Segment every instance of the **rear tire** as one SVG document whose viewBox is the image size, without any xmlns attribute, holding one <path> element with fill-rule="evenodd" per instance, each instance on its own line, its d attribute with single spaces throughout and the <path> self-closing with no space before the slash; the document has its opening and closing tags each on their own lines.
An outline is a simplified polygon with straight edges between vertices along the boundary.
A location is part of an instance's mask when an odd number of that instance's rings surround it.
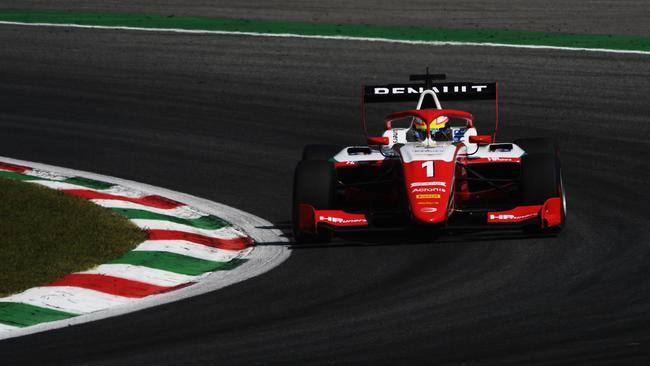
<svg viewBox="0 0 650 366">
<path fill-rule="evenodd" d="M 294 179 L 292 211 L 292 223 L 294 238 L 297 243 L 323 243 L 331 241 L 332 234 L 328 231 L 322 231 L 318 233 L 302 232 L 299 227 L 299 204 L 307 204 L 312 206 L 318 210 L 325 210 L 333 208 L 335 184 L 335 171 L 332 163 L 322 160 L 304 160 L 299 162 L 295 170 Z"/>
<path fill-rule="evenodd" d="M 558 197 L 562 198 L 562 223 L 558 226 L 556 226 L 543 230 L 538 227 L 528 231 L 531 232 L 546 232 L 544 233 L 558 232 L 562 229 L 565 219 L 565 195 L 560 164 L 555 152 L 553 153 L 537 153 L 527 154 L 522 157 L 521 166 L 521 195 L 522 205 L 543 205 L 549 198 Z"/>
<path fill-rule="evenodd" d="M 342 148 L 337 145 L 311 144 L 313 145 L 306 145 L 303 150 L 302 160 L 328 160 L 334 157 Z"/>
</svg>

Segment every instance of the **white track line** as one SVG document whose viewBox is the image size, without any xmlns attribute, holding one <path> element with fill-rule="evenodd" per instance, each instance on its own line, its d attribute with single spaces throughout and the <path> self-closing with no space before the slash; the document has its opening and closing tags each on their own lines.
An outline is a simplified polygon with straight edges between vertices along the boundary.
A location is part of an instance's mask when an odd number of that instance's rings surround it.
<svg viewBox="0 0 650 366">
<path fill-rule="evenodd" d="M 423 41 L 401 40 L 382 38 L 339 36 L 304 35 L 288 33 L 272 33 L 250 32 L 222 31 L 198 30 L 193 30 L 173 28 L 151 28 L 120 26 L 105 26 L 70 24 L 42 23 L 10 22 L 9 21 L 0 21 L 0 24 L 41 27 L 58 27 L 75 28 L 96 29 L 119 30 L 154 32 L 165 32 L 195 34 L 218 35 L 231 35 L 265 37 L 293 38 L 312 39 L 337 40 L 373 42 L 437 46 L 468 46 L 491 47 L 524 48 L 522 49 L 544 49 L 570 51 L 603 52 L 608 53 L 650 55 L 650 51 L 606 49 L 594 48 L 567 47 L 540 45 L 525 45 L 494 43 L 468 42 L 448 41 Z"/>
</svg>

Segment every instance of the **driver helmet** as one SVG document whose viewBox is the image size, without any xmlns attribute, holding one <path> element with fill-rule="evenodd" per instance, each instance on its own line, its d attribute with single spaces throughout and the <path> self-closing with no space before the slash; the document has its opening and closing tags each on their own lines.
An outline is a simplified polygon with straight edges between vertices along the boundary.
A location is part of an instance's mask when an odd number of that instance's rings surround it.
<svg viewBox="0 0 650 366">
<path fill-rule="evenodd" d="M 432 140 L 437 141 L 450 141 L 453 139 L 453 135 L 451 127 L 447 125 L 449 121 L 448 117 L 444 116 L 440 116 L 431 122 L 430 129 L 431 136 Z"/>
<path fill-rule="evenodd" d="M 452 133 L 451 128 L 446 126 L 449 120 L 447 116 L 440 116 L 430 122 L 430 131 L 432 140 L 437 141 L 451 141 L 453 137 Z M 427 128 L 426 124 L 422 119 L 416 118 L 413 123 L 414 127 L 414 133 L 418 141 L 422 141 L 426 140 L 426 136 Z"/>
</svg>

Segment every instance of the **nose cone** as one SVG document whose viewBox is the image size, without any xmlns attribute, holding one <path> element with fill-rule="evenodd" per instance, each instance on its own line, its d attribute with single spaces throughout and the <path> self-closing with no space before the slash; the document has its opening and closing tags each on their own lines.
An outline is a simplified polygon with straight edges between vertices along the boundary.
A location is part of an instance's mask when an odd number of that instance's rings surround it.
<svg viewBox="0 0 650 366">
<path fill-rule="evenodd" d="M 418 222 L 424 224 L 438 224 L 446 221 L 448 214 L 447 209 L 451 191 L 451 186 L 453 179 L 454 164 L 449 162 L 441 161 L 414 161 L 412 162 L 403 164 L 405 181 L 407 192 L 413 218 Z M 427 166 L 434 166 L 432 169 Z"/>
</svg>

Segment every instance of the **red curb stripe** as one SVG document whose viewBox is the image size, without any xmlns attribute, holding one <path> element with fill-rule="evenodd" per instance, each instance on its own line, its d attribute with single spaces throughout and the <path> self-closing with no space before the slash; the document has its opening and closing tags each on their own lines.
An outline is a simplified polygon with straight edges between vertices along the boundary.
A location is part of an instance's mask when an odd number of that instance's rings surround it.
<svg viewBox="0 0 650 366">
<path fill-rule="evenodd" d="M 51 283 L 46 286 L 74 286 L 98 291 L 114 295 L 132 298 L 141 298 L 149 295 L 167 292 L 189 285 L 190 283 L 169 287 L 159 286 L 142 282 L 125 279 L 117 277 L 95 274 L 83 274 L 78 273 L 66 275 L 62 278 Z"/>
<path fill-rule="evenodd" d="M 184 205 L 184 204 L 156 195 L 152 195 L 141 197 L 130 197 L 114 195 L 106 193 L 89 190 L 79 189 L 62 190 L 72 195 L 87 199 L 92 199 L 115 200 L 126 201 L 160 209 L 172 209 Z"/>
<path fill-rule="evenodd" d="M 0 170 L 5 170 L 14 172 L 19 173 L 24 173 L 33 169 L 23 166 L 8 163 L 0 162 Z"/>
<path fill-rule="evenodd" d="M 149 240 L 184 240 L 220 249 L 229 250 L 242 250 L 252 246 L 253 242 L 252 238 L 246 237 L 227 239 L 222 239 L 209 237 L 197 234 L 179 231 L 167 230 L 146 230 L 149 234 Z"/>
</svg>

